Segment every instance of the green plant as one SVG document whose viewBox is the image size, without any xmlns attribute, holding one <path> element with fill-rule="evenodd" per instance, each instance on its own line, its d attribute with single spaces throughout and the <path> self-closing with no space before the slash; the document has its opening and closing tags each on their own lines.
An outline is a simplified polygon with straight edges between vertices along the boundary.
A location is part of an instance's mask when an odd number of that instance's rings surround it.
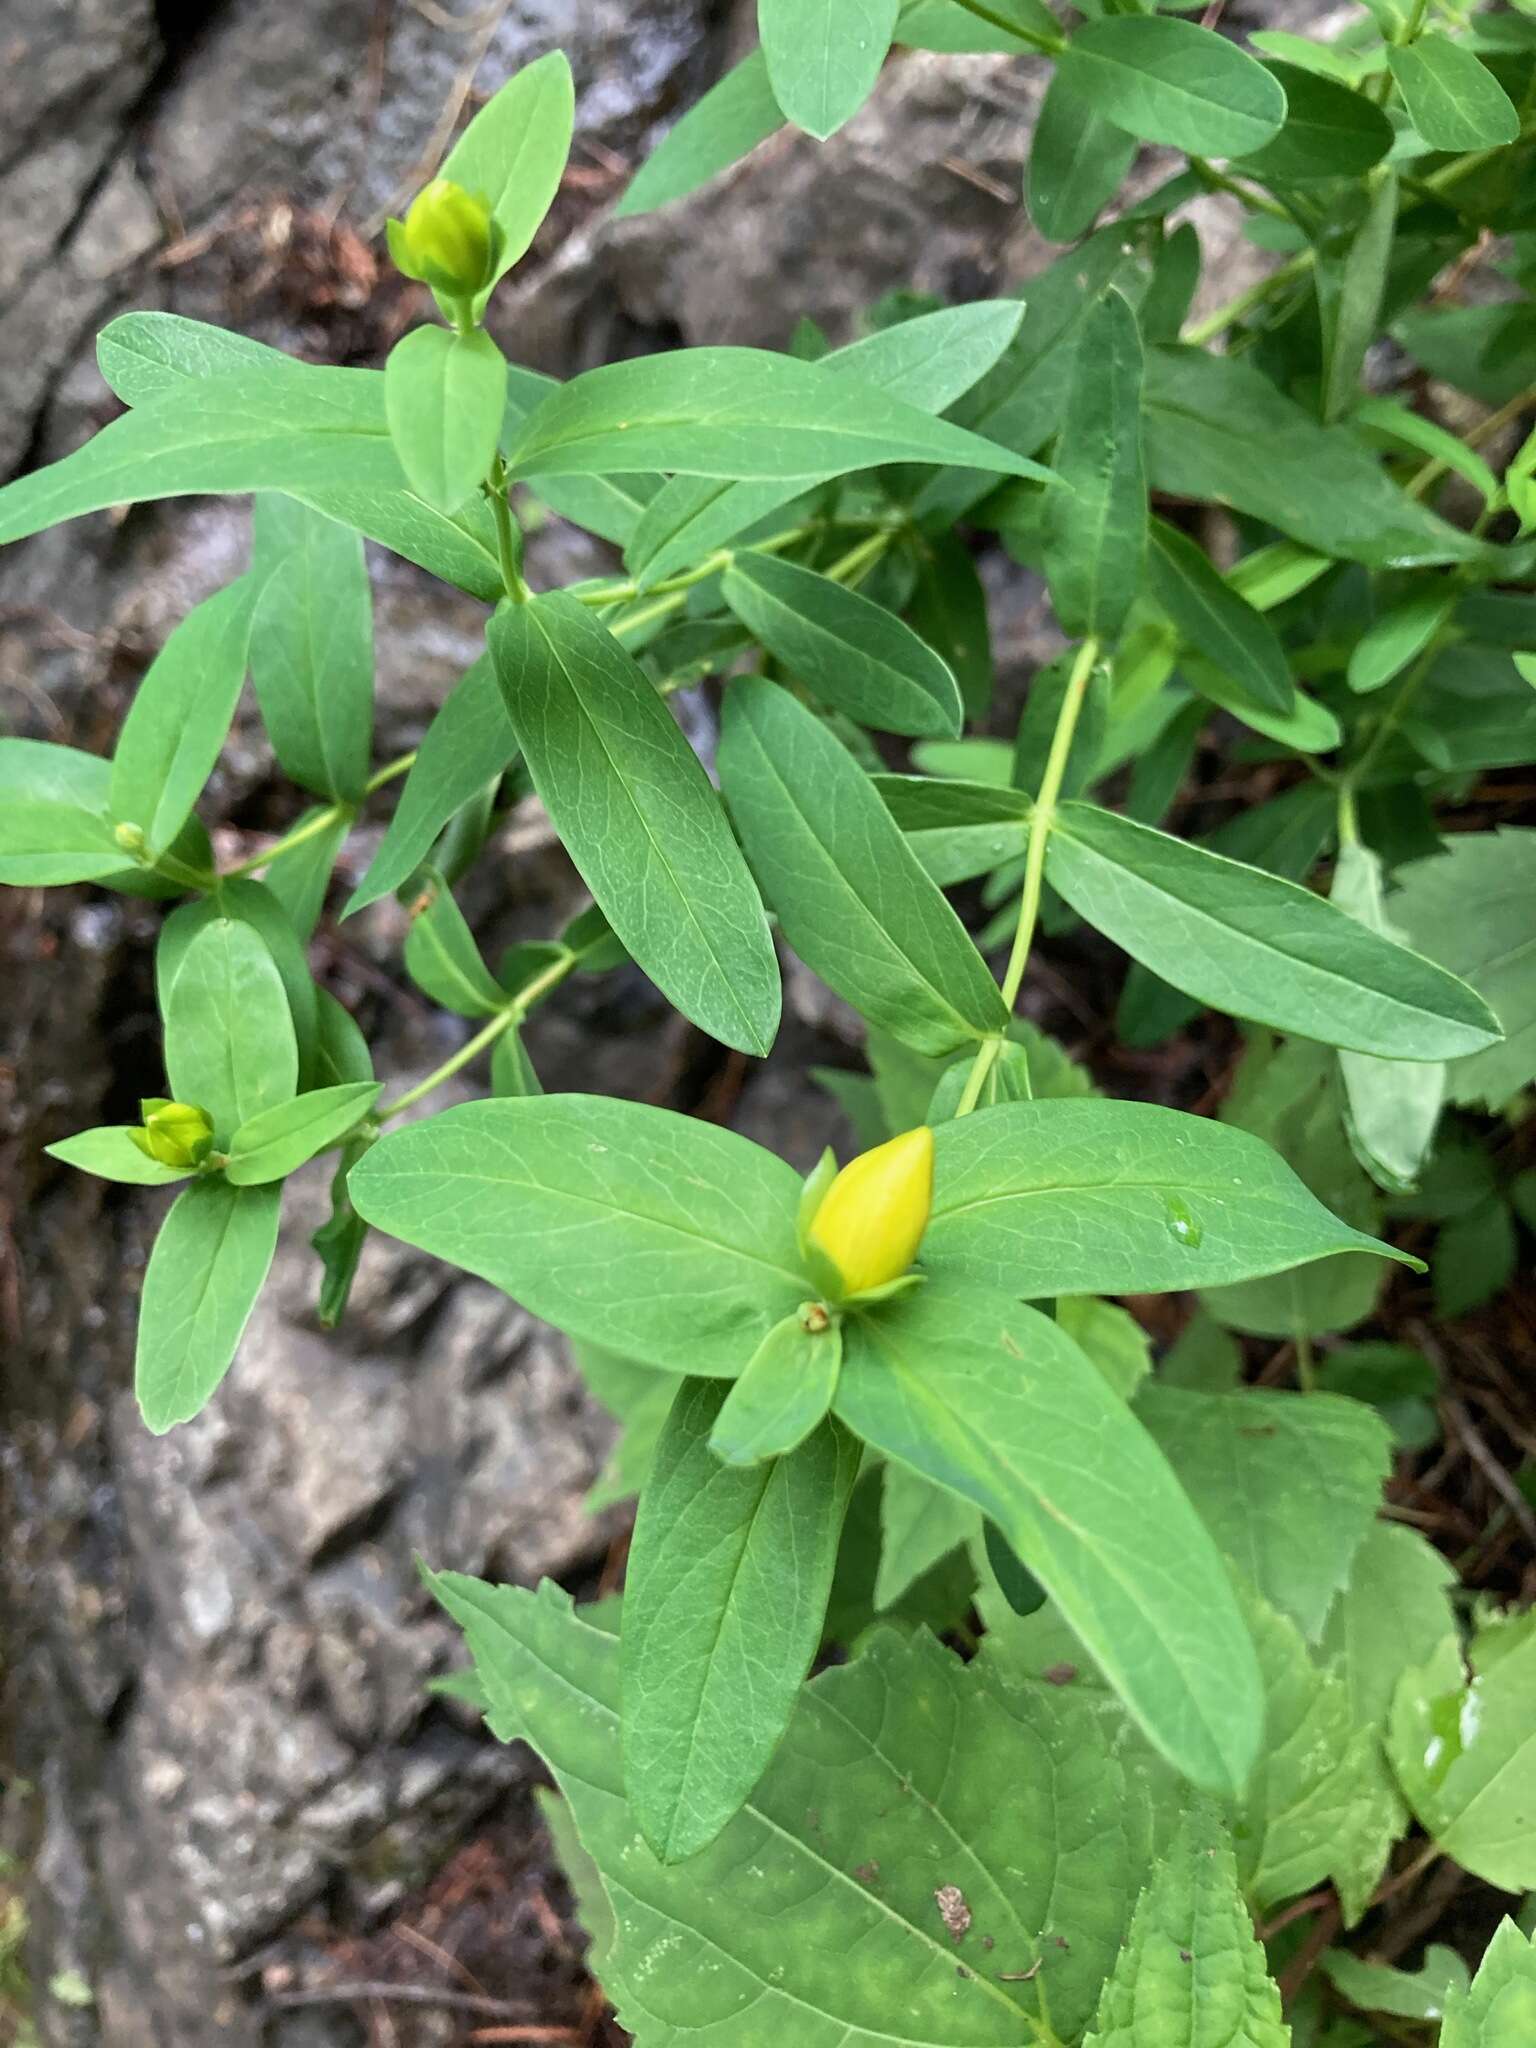
<svg viewBox="0 0 1536 2048">
<path fill-rule="evenodd" d="M 1335 43 L 1257 34 L 1249 51 L 1169 9 L 1095 3 L 1070 30 L 1039 0 L 761 0 L 762 47 L 682 120 L 629 188 L 624 211 L 678 197 L 788 120 L 824 136 L 858 109 L 890 44 L 1053 59 L 1026 180 L 1034 224 L 1067 251 L 1015 299 L 948 308 L 894 305 L 846 348 L 688 349 L 553 381 L 506 363 L 481 318 L 549 206 L 571 137 L 571 79 L 558 56 L 519 74 L 476 118 L 389 244 L 445 315 L 400 342 L 383 373 L 307 367 L 229 332 L 132 313 L 101 334 L 100 367 L 129 410 L 73 456 L 0 491 L 0 541 L 131 498 L 255 491 L 253 567 L 183 622 L 144 679 L 111 763 L 21 738 L 0 742 L 0 879 L 177 897 L 157 952 L 167 1085 L 138 1128 L 87 1131 L 52 1148 L 67 1163 L 137 1184 L 181 1183 L 143 1284 L 137 1392 L 152 1430 L 195 1415 L 226 1373 L 274 1250 L 284 1176 L 334 1151 L 335 1215 L 319 1236 L 322 1317 L 336 1321 L 370 1226 L 486 1277 L 569 1333 L 630 1427 L 611 1492 L 642 1491 L 622 1613 L 434 1574 L 476 1661 L 451 1687 L 546 1756 L 568 1801 L 551 1809 L 606 1984 L 639 2040 L 1200 2048 L 1366 2040 L 1311 1979 L 1287 2015 L 1251 1926 L 1321 1887 L 1357 1925 L 1415 1820 L 1441 1853 L 1505 1890 L 1536 1887 L 1536 1633 L 1528 1616 L 1478 1611 L 1466 1636 L 1437 1553 L 1377 1511 L 1393 1445 L 1434 1436 L 1434 1369 L 1401 1345 L 1314 1346 L 1370 1317 L 1394 1248 L 1378 1236 L 1387 1205 L 1463 1232 L 1448 1286 L 1491 1233 L 1495 1287 L 1532 1199 L 1443 1108 L 1521 1119 L 1536 1066 L 1536 833 L 1438 835 L 1483 773 L 1536 760 L 1536 437 L 1500 459 L 1536 383 L 1536 14 L 1376 0 Z M 731 1131 L 630 1101 L 541 1094 L 520 1027 L 563 980 L 632 957 L 691 1022 L 747 1056 L 768 1053 L 780 1014 L 772 914 L 783 942 L 868 1021 L 871 1075 L 832 1078 L 875 1154 L 809 1178 Z M 1158 1043 L 1206 1006 L 1244 1021 L 1248 1049 L 1218 1118 L 1110 1099 L 1016 1009 L 1040 932 L 1081 923 L 1130 955 L 1119 1024 L 1131 1046 Z M 413 908 L 406 972 L 478 1028 L 429 1080 L 383 1103 L 364 1040 L 304 956 L 340 844 L 370 797 L 404 775 L 394 819 L 344 915 L 397 889 Z M 411 758 L 371 767 L 371 628 L 363 535 L 487 601 L 487 645 Z M 561 933 L 488 968 L 452 893 L 512 793 L 532 785 L 596 901 Z M 1536 1963 L 1510 1926 L 1477 1975 L 1439 1950 L 1418 1977 L 1332 1952 L 1331 1998 L 1466 2048 L 1526 2038 Z M 277 761 L 318 804 L 262 855 L 220 875 L 195 810 L 249 669 Z M 1035 678 L 1014 743 L 964 734 L 991 706 L 985 596 L 961 527 L 1043 574 L 1069 651 Z M 1223 192 L 1283 261 L 1230 304 L 1192 318 L 1201 252 L 1177 208 Z M 1280 785 L 1204 840 L 1159 830 L 1205 734 Z M 520 510 L 536 502 L 623 548 L 626 574 L 535 595 L 524 580 Z M 1487 409 L 1464 440 L 1366 365 L 1380 337 Z M 726 671 L 717 792 L 666 707 L 673 691 Z M 1145 1333 L 1107 1297 L 1196 1291 L 1203 1311 L 1154 1375 Z M 1503 296 L 1446 311 L 1427 287 L 1488 240 Z M 1140 141 L 1183 151 L 1186 167 L 1100 228 Z M 1301 1389 L 1243 1388 L 1233 1331 L 1287 1342 Z M 493 1097 L 390 1128 L 484 1052 Z M 943 892 L 973 882 L 994 916 L 977 944 Z M 912 740 L 912 772 L 891 773 L 870 731 Z M 1198 506 L 1218 507 L 1215 557 L 1188 530 Z M 824 1641 L 851 1658 L 804 1683 Z"/>
</svg>

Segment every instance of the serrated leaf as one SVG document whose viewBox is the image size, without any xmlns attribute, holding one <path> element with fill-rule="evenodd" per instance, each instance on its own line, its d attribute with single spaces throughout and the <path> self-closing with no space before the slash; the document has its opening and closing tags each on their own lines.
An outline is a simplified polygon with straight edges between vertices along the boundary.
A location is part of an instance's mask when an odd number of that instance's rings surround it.
<svg viewBox="0 0 1536 2048">
<path fill-rule="evenodd" d="M 1536 1945 L 1507 1917 L 1498 1927 L 1467 1993 L 1454 1992 L 1448 2000 L 1439 2048 L 1508 2048 L 1529 2036 L 1536 2025 Z"/>
<path fill-rule="evenodd" d="M 1372 1409 L 1341 1396 L 1257 1390 L 1210 1394 L 1153 1384 L 1142 1389 L 1135 1410 L 1158 1443 L 1221 1549 L 1272 1605 L 1295 1621 L 1307 1639 L 1315 1641 L 1374 1521 L 1389 1465 L 1389 1433 Z"/>
<path fill-rule="evenodd" d="M 298 1084 L 298 1050 L 288 998 L 271 952 L 251 924 L 216 916 L 194 935 L 171 981 L 164 1014 L 166 1067 L 173 1099 L 206 1109 L 218 1139 L 224 1139 L 263 1110 L 291 1100 Z"/>
<path fill-rule="evenodd" d="M 135 1390 L 146 1427 L 157 1435 L 194 1416 L 206 1404 L 229 1368 L 276 1249 L 281 1187 L 239 1188 L 216 1176 L 198 1180 L 177 1197 L 159 1232 L 147 1266 L 139 1308 Z"/>
<path fill-rule="evenodd" d="M 1176 1838 L 1138 1903 L 1127 1941 L 1103 1993 L 1095 2026 L 1084 2048 L 1288 2048 L 1290 2033 L 1238 1887 L 1230 1840 L 1210 1811 L 1198 1806 L 1187 1813 Z"/>
<path fill-rule="evenodd" d="M 722 1465 L 708 1442 L 730 1388 L 719 1382 L 683 1381 L 659 1440 L 642 1498 L 628 1565 L 622 1635 L 624 1785 L 631 1809 L 649 1846 L 664 1863 L 677 1863 L 710 1845 L 739 1810 L 773 1757 L 821 1637 L 841 1528 L 859 1463 L 859 1446 L 830 1419 L 788 1455 L 743 1468 Z"/>
<path fill-rule="evenodd" d="M 1401 1257 L 1331 1216 L 1272 1148 L 1246 1132 L 1154 1105 L 1090 1100 L 1053 1100 L 1004 1104 L 936 1128 L 935 1198 L 920 1258 L 929 1270 L 970 1278 L 1013 1295 L 1039 1298 L 1064 1293 L 1121 1294 L 1217 1285 L 1344 1252 L 1363 1250 Z"/>
<path fill-rule="evenodd" d="M 1408 1667 L 1432 1660 L 1445 1643 L 1457 1640 L 1456 1622 L 1448 1594 L 1456 1579 L 1453 1567 L 1417 1532 L 1398 1524 L 1377 1520 L 1354 1557 L 1348 1581 L 1331 1611 L 1318 1646 L 1318 1657 L 1340 1675 L 1347 1687 L 1353 1724 L 1383 1730 L 1398 1682 Z"/>
<path fill-rule="evenodd" d="M 849 1321 L 835 1411 L 868 1442 L 979 1507 L 1048 1592 L 1155 1747 L 1198 1785 L 1231 1790 L 1242 1784 L 1252 1763 L 1261 1718 L 1257 1670 L 1218 1555 L 1166 1464 L 1123 1402 L 1054 1322 L 974 1283 L 931 1281 L 917 1293 Z"/>
<path fill-rule="evenodd" d="M 736 1377 L 766 1334 L 808 1296 L 793 1229 L 801 1182 L 785 1162 L 734 1133 L 641 1104 L 593 1096 L 551 1095 L 463 1105 L 385 1136 L 351 1172 L 352 1197 L 360 1213 L 378 1227 L 488 1280 L 578 1339 L 677 1374 Z"/>
</svg>

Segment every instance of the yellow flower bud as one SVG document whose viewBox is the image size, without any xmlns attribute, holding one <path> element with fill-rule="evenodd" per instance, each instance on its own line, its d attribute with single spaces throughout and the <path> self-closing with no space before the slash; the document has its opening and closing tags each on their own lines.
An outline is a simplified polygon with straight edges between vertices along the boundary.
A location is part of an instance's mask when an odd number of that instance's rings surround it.
<svg viewBox="0 0 1536 2048">
<path fill-rule="evenodd" d="M 453 297 L 471 297 L 490 282 L 494 261 L 496 236 L 489 205 L 483 195 L 469 192 L 451 180 L 440 178 L 429 183 L 415 198 L 402 224 L 390 222 L 389 242 L 397 265 L 406 273 Z"/>
<path fill-rule="evenodd" d="M 912 1264 L 928 1222 L 932 1203 L 934 1146 L 932 1130 L 925 1126 L 910 1131 L 852 1160 L 833 1180 L 809 1227 L 808 1244 L 836 1269 L 846 1295 L 857 1295 L 886 1285 L 902 1276 Z"/>
<path fill-rule="evenodd" d="M 142 1101 L 140 1107 L 144 1123 L 142 1129 L 130 1130 L 131 1141 L 148 1157 L 167 1167 L 191 1170 L 203 1163 L 211 1149 L 214 1135 L 212 1122 L 207 1112 L 198 1106 L 157 1098 Z"/>
</svg>

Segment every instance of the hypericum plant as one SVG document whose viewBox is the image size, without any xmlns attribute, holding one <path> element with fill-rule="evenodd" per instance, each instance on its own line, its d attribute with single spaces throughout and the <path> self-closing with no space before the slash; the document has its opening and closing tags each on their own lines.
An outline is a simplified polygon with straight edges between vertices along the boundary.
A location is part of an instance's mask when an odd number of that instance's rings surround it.
<svg viewBox="0 0 1536 2048">
<path fill-rule="evenodd" d="M 319 1235 L 322 1319 L 335 1322 L 370 1225 L 482 1275 L 572 1335 L 599 1392 L 630 1417 L 609 1497 L 643 1485 L 620 1622 L 561 1597 L 434 1577 L 477 1662 L 452 1687 L 546 1756 L 569 1801 L 551 1810 L 611 1994 L 642 2044 L 874 2048 L 1274 2048 L 1292 2036 L 1249 1919 L 1331 1883 L 1335 1926 L 1361 1921 L 1410 1822 L 1492 1885 L 1536 1887 L 1536 1628 L 1483 1612 L 1466 1644 L 1437 1554 L 1413 1530 L 1376 1518 L 1391 1445 L 1433 1438 L 1424 1360 L 1382 1344 L 1313 1348 L 1369 1316 L 1382 1278 L 1384 1197 L 1462 1233 L 1447 1279 L 1536 1208 L 1459 1126 L 1435 1153 L 1444 1103 L 1514 1114 L 1536 1067 L 1536 832 L 1438 834 L 1481 771 L 1536 759 L 1536 439 L 1492 467 L 1536 380 L 1536 13 L 1380 0 L 1333 44 L 1277 32 L 1237 42 L 1134 0 L 1082 6 L 1071 29 L 1035 0 L 761 0 L 762 47 L 683 119 L 629 188 L 624 211 L 676 197 L 788 120 L 825 136 L 860 105 L 891 43 L 1054 59 L 1026 182 L 1034 225 L 1068 250 L 1016 298 L 947 308 L 893 303 L 848 347 L 693 348 L 554 381 L 508 364 L 480 322 L 556 192 L 571 135 L 571 76 L 558 55 L 521 72 L 479 114 L 389 242 L 441 309 L 375 372 L 315 367 L 186 319 L 130 313 L 101 334 L 101 371 L 129 409 L 77 453 L 0 491 L 0 541 L 130 499 L 257 492 L 252 568 L 184 620 L 144 678 L 111 762 L 19 738 L 0 743 L 0 877 L 179 897 L 158 942 L 166 1085 L 137 1128 L 85 1131 L 55 1156 L 124 1182 L 180 1183 L 143 1283 L 137 1393 L 154 1431 L 194 1416 L 225 1374 L 273 1253 L 284 1176 L 334 1152 L 335 1215 Z M 769 1052 L 780 1014 L 777 936 L 868 1022 L 872 1078 L 832 1077 L 871 1149 L 809 1178 L 730 1130 L 625 1100 L 541 1093 L 519 1031 L 562 980 L 632 958 L 693 1024 L 746 1055 Z M 1120 1021 L 1132 1044 L 1157 1043 L 1206 1004 L 1244 1020 L 1249 1052 L 1219 1120 L 1101 1097 L 1058 1045 L 1014 1016 L 1039 924 L 1091 926 L 1131 956 Z M 343 916 L 396 890 L 414 911 L 404 966 L 423 991 L 479 1027 L 434 1075 L 385 1103 L 352 1019 L 311 977 L 305 951 L 342 841 L 372 794 L 404 775 L 394 819 Z M 1307 1939 L 1291 1984 L 1297 2042 L 1362 2042 L 1341 2002 L 1466 2048 L 1535 2039 L 1536 1960 L 1510 1926 L 1476 1978 L 1446 1949 L 1409 1974 Z M 487 602 L 487 645 L 411 757 L 373 767 L 366 535 Z M 487 967 L 450 890 L 531 784 L 595 901 L 561 933 Z M 249 672 L 278 763 L 318 804 L 264 853 L 220 874 L 195 809 Z M 990 533 L 1045 578 L 1069 651 L 1035 678 L 1014 742 L 975 736 L 993 693 L 983 589 L 960 529 Z M 1282 262 L 1231 304 L 1191 321 L 1201 251 L 1176 209 L 1208 190 L 1230 195 Z M 1201 841 L 1157 829 L 1212 725 L 1281 787 Z M 625 575 L 536 593 L 524 579 L 519 511 L 538 502 L 623 549 Z M 1196 1290 L 1204 1310 L 1154 1377 L 1141 1328 L 1104 1296 Z M 718 794 L 667 707 L 673 691 L 724 674 Z M 1242 1389 L 1232 1329 L 1291 1340 L 1301 1391 Z M 1183 151 L 1188 166 L 1097 228 L 1142 140 Z M 1404 359 L 1484 403 L 1466 440 L 1438 424 Z M 493 1097 L 390 1128 L 485 1051 Z M 1424 295 L 1476 247 L 1500 292 L 1466 308 Z M 943 892 L 982 880 L 980 949 Z M 870 733 L 912 739 L 912 773 L 890 772 Z M 824 1642 L 850 1660 L 803 1683 Z"/>
</svg>

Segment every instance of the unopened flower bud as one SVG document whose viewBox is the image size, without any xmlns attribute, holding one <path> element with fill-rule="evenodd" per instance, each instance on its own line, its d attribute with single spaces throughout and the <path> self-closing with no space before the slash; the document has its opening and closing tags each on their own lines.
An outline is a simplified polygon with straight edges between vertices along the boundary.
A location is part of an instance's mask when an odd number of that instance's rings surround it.
<svg viewBox="0 0 1536 2048">
<path fill-rule="evenodd" d="M 429 284 L 452 298 L 472 297 L 491 282 L 497 238 L 489 204 L 482 194 L 469 192 L 451 180 L 438 177 L 421 190 L 410 207 L 403 222 L 388 222 L 389 249 L 397 266 L 406 275 Z"/>
<path fill-rule="evenodd" d="M 125 852 L 137 858 L 144 854 L 146 847 L 146 840 L 144 832 L 138 825 L 130 823 L 119 823 L 114 827 L 113 838 L 116 845 Z"/>
<path fill-rule="evenodd" d="M 835 1270 L 846 1296 L 860 1295 L 887 1285 L 901 1277 L 913 1262 L 928 1222 L 932 1203 L 934 1144 L 932 1130 L 925 1126 L 910 1131 L 854 1159 L 833 1179 L 810 1224 L 807 1243 Z"/>
<path fill-rule="evenodd" d="M 142 1100 L 140 1105 L 143 1127 L 129 1131 L 130 1139 L 146 1156 L 167 1167 L 190 1170 L 202 1165 L 212 1147 L 214 1133 L 211 1118 L 203 1108 L 160 1098 Z"/>
</svg>

